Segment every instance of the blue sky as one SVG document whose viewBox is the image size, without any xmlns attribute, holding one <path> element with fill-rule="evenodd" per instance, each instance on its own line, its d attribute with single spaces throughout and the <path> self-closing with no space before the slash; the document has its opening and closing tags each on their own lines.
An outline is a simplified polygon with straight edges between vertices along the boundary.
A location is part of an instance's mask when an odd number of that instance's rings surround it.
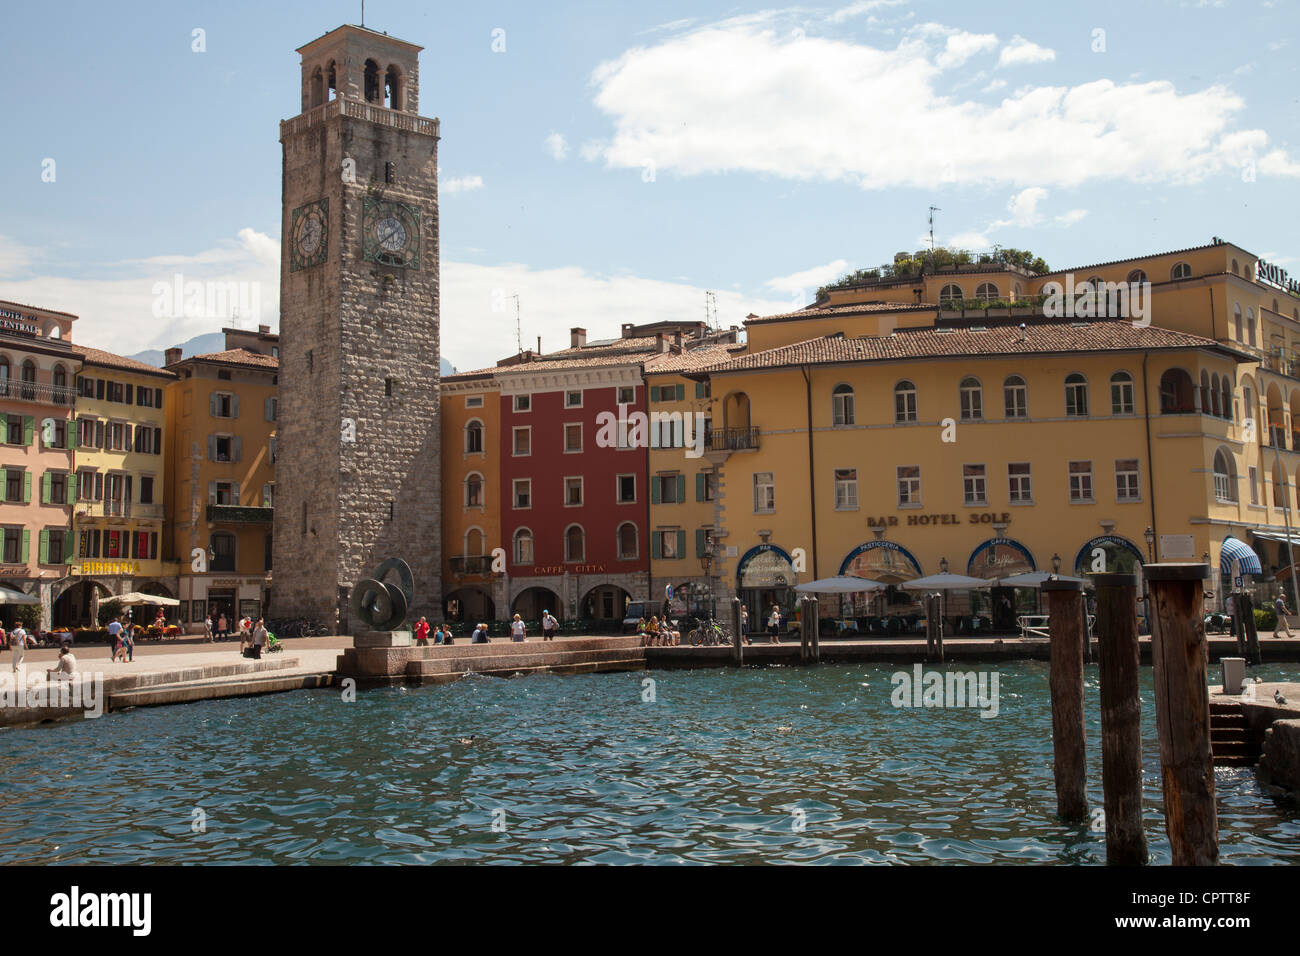
<svg viewBox="0 0 1300 956">
<path fill-rule="evenodd" d="M 722 323 L 805 304 L 818 285 L 851 268 L 875 265 L 922 244 L 928 205 L 938 205 L 936 239 L 977 248 L 995 244 L 1033 248 L 1055 268 L 1199 244 L 1217 234 L 1300 273 L 1299 5 L 1291 0 L 1064 4 L 843 1 L 823 6 L 691 3 L 442 4 L 370 0 L 366 25 L 421 44 L 421 113 L 442 119 L 443 354 L 462 369 L 486 365 L 515 348 L 513 294 L 520 295 L 524 343 L 562 348 L 574 324 L 596 337 L 615 334 L 620 322 L 705 317 L 705 290 L 715 290 Z M 0 153 L 0 297 L 78 313 L 75 340 L 121 352 L 167 346 L 222 325 L 222 316 L 155 316 L 155 283 L 173 280 L 256 282 L 261 321 L 277 325 L 280 176 L 278 121 L 299 111 L 297 46 L 360 16 L 360 2 L 234 3 L 6 4 L 0 15 L 0 49 L 9 82 L 6 146 Z M 194 29 L 204 30 L 205 52 L 192 51 Z M 496 29 L 504 30 L 505 52 L 492 51 Z M 54 182 L 41 179 L 53 159 Z"/>
</svg>

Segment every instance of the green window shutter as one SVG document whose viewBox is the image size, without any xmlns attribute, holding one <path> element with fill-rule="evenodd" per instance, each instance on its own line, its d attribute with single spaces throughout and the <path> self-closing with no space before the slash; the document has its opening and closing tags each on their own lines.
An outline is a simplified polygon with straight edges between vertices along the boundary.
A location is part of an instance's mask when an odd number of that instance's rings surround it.
<svg viewBox="0 0 1300 956">
<path fill-rule="evenodd" d="M 677 554 L 679 558 L 684 558 L 685 554 L 685 550 L 686 534 L 684 530 L 676 531 L 677 547 Z"/>
<path fill-rule="evenodd" d="M 681 401 L 685 399 L 685 384 L 679 384 L 675 387 L 676 391 L 676 400 Z"/>
<path fill-rule="evenodd" d="M 64 531 L 63 535 L 65 563 L 69 565 L 73 564 L 75 556 L 73 546 L 74 540 L 73 531 Z"/>
<path fill-rule="evenodd" d="M 49 563 L 49 531 L 43 528 L 39 533 L 39 563 L 43 565 Z"/>
<path fill-rule="evenodd" d="M 650 391 L 650 401 L 654 403 L 659 401 L 659 396 L 660 390 L 659 386 L 651 386 Z"/>
<path fill-rule="evenodd" d="M 696 498 L 697 502 L 705 501 L 706 489 L 706 475 L 703 471 L 696 474 Z"/>
<path fill-rule="evenodd" d="M 77 423 L 75 419 L 67 422 L 65 430 L 65 449 L 70 450 L 76 449 L 77 445 Z"/>
<path fill-rule="evenodd" d="M 705 385 L 702 381 L 695 383 L 695 398 L 705 398 Z"/>
<path fill-rule="evenodd" d="M 22 534 L 20 560 L 21 563 L 27 563 L 29 559 L 30 547 L 30 529 L 23 529 Z"/>
<path fill-rule="evenodd" d="M 686 502 L 685 493 L 686 480 L 684 475 L 679 474 L 676 479 L 676 491 L 675 502 L 682 503 Z"/>
<path fill-rule="evenodd" d="M 42 474 L 41 493 L 41 504 L 52 504 L 52 473 L 47 471 Z"/>
<path fill-rule="evenodd" d="M 239 410 L 240 405 L 239 394 L 233 394 L 231 398 L 231 418 L 239 418 L 240 411 Z"/>
<path fill-rule="evenodd" d="M 652 476 L 650 480 L 651 490 L 651 504 L 657 504 L 661 503 L 661 483 L 657 477 Z"/>
<path fill-rule="evenodd" d="M 651 558 L 658 561 L 662 558 L 661 535 L 657 532 L 652 532 L 651 537 Z"/>
<path fill-rule="evenodd" d="M 32 473 L 25 471 L 23 478 L 23 503 L 30 503 L 31 499 L 31 481 Z"/>
<path fill-rule="evenodd" d="M 25 446 L 31 446 L 33 442 L 35 420 L 33 416 L 24 416 L 23 421 L 23 442 Z"/>
<path fill-rule="evenodd" d="M 706 553 L 707 545 L 707 531 L 704 529 L 696 529 L 696 558 L 702 557 Z"/>
</svg>

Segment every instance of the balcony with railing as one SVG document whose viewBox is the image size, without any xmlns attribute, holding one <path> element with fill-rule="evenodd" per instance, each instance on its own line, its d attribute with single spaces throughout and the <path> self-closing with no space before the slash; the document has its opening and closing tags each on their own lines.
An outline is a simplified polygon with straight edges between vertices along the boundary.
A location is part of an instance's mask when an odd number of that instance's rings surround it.
<svg viewBox="0 0 1300 956">
<path fill-rule="evenodd" d="M 330 118 L 341 115 L 396 129 L 435 137 L 439 137 L 439 120 L 388 108 L 378 104 L 347 98 L 337 98 L 307 111 L 292 119 L 281 121 L 281 139 L 287 134 L 298 133 L 327 122 Z"/>
<path fill-rule="evenodd" d="M 161 519 L 164 515 L 164 506 L 160 503 L 144 504 L 121 500 L 106 499 L 98 501 L 79 501 L 75 503 L 74 509 L 77 516 L 95 518 L 128 518 Z"/>
<path fill-rule="evenodd" d="M 755 427 L 725 427 L 706 431 L 706 445 L 710 451 L 738 451 L 757 450 L 759 446 L 759 429 Z"/>
<path fill-rule="evenodd" d="M 0 378 L 0 400 L 6 400 L 48 405 L 55 405 L 71 407 L 75 402 L 76 392 L 74 388 L 14 379 Z"/>
<path fill-rule="evenodd" d="M 269 524 L 273 522 L 273 507 L 258 507 L 234 505 L 208 504 L 206 508 L 206 520 L 210 522 Z"/>
<path fill-rule="evenodd" d="M 462 555 L 449 557 L 449 567 L 454 574 L 469 575 L 485 575 L 489 573 L 492 559 L 490 555 Z"/>
<path fill-rule="evenodd" d="M 1293 378 L 1300 379 L 1300 353 L 1286 347 L 1274 346 L 1264 353 L 1261 359 L 1261 363 L 1267 370 Z"/>
</svg>

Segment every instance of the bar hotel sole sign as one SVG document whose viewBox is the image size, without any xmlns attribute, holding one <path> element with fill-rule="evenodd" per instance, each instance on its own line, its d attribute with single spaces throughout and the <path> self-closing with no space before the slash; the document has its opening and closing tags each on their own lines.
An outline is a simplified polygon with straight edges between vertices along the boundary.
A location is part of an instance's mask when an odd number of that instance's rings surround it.
<svg viewBox="0 0 1300 956">
<path fill-rule="evenodd" d="M 957 525 L 962 523 L 958 514 L 946 513 L 942 514 L 909 514 L 907 516 L 907 526 L 950 525 Z M 974 525 L 985 524 L 1011 524 L 1011 513 L 973 512 L 967 515 L 967 523 Z M 899 516 L 892 515 L 887 517 L 867 517 L 867 527 L 891 527 L 899 525 Z"/>
</svg>

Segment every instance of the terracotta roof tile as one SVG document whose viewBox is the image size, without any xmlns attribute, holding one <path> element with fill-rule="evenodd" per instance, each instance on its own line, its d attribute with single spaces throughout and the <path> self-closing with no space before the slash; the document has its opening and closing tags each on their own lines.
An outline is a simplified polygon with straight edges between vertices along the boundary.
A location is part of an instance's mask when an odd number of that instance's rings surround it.
<svg viewBox="0 0 1300 956">
<path fill-rule="evenodd" d="M 745 320 L 745 325 L 759 324 L 768 322 L 818 318 L 844 315 L 901 312 L 937 312 L 938 306 L 933 304 L 889 303 L 873 302 L 845 305 L 820 307 L 812 306 L 792 312 L 763 316 L 754 316 Z"/>
<path fill-rule="evenodd" d="M 175 373 L 143 362 L 94 348 L 75 344 L 73 348 L 74 353 L 82 355 L 84 363 L 105 367 L 146 374 L 150 374 L 167 378 L 176 378 Z"/>
<path fill-rule="evenodd" d="M 685 350 L 680 353 L 671 352 L 654 355 L 645 361 L 645 375 L 656 374 L 690 372 L 716 365 L 744 352 L 745 346 L 741 344 L 708 344 Z"/>
<path fill-rule="evenodd" d="M 1028 325 L 1023 331 L 1015 324 L 974 331 L 968 328 L 941 331 L 935 328 L 897 330 L 885 336 L 848 338 L 836 334 L 741 356 L 706 369 L 714 373 L 800 366 L 950 357 L 1051 354 L 1170 349 L 1213 348 L 1249 361 L 1249 357 L 1211 339 L 1152 326 L 1135 328 L 1129 320 L 1082 323 L 1041 323 Z"/>
<path fill-rule="evenodd" d="M 278 369 L 278 357 L 255 352 L 242 348 L 238 348 L 218 352 L 192 356 L 181 362 L 196 360 L 248 366 L 271 370 Z"/>
</svg>

